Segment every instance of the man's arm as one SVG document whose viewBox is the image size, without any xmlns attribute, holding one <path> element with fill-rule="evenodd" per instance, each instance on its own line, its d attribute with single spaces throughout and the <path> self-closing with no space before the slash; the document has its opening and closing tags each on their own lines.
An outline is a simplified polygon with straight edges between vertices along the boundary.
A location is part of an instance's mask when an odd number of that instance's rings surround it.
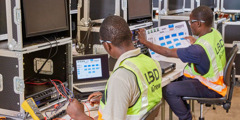
<svg viewBox="0 0 240 120">
<path fill-rule="evenodd" d="M 171 49 L 157 45 L 150 42 L 146 40 L 146 34 L 145 29 L 141 29 L 143 28 L 139 29 L 138 36 L 139 41 L 147 47 L 159 54 L 163 55 L 167 57 L 173 57 L 178 58 L 177 52 L 177 48 Z"/>
</svg>

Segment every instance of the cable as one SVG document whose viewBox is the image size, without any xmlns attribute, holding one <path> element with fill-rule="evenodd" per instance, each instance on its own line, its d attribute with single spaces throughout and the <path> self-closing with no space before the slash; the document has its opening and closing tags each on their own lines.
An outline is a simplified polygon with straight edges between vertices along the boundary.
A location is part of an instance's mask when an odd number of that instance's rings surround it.
<svg viewBox="0 0 240 120">
<path fill-rule="evenodd" d="M 37 74 L 39 74 L 47 62 L 50 58 L 52 50 L 52 42 L 51 44 L 50 40 L 43 36 L 43 38 L 47 40 L 50 44 L 51 46 L 50 51 L 48 57 L 44 63 L 37 72 Z"/>
<path fill-rule="evenodd" d="M 67 88 L 65 89 L 69 91 L 70 91 L 72 95 L 71 99 L 72 97 L 72 99 L 75 98 L 74 93 L 73 95 L 73 91 L 72 91 Z"/>
<path fill-rule="evenodd" d="M 86 46 L 89 48 L 88 44 L 89 46 L 89 40 L 92 28 L 93 27 L 95 23 L 91 22 L 90 25 L 89 31 L 88 31 L 87 44 Z M 92 44 L 92 39 L 91 41 L 91 46 Z M 86 52 L 88 52 L 87 50 Z M 88 48 L 88 50 L 89 50 L 89 49 Z"/>
<path fill-rule="evenodd" d="M 55 120 L 66 120 L 62 118 L 54 118 L 56 119 L 52 119 Z"/>
<path fill-rule="evenodd" d="M 49 39 L 48 39 L 44 36 L 42 36 L 44 39 L 48 41 L 51 47 L 50 46 L 50 50 L 48 56 L 48 57 L 45 61 L 40 68 L 40 69 L 37 70 L 39 71 L 35 72 L 37 73 L 32 76 L 24 80 L 25 82 L 39 74 L 47 62 L 50 58 L 52 50 L 52 44 Z"/>
<path fill-rule="evenodd" d="M 83 102 L 82 103 L 87 109 L 89 113 L 89 117 L 92 117 L 90 115 L 90 111 L 86 104 Z"/>
<path fill-rule="evenodd" d="M 89 43 L 88 44 L 90 36 L 92 28 L 93 27 L 95 23 L 94 22 L 90 22 L 89 25 L 89 27 L 83 39 L 81 40 L 77 40 L 77 42 L 75 44 L 75 48 L 78 53 L 84 53 L 84 52 L 87 47 Z M 85 41 L 86 39 L 87 41 L 86 46 L 83 46 Z"/>
<path fill-rule="evenodd" d="M 56 81 L 60 83 L 63 87 L 65 92 L 66 92 L 66 90 L 64 84 L 59 80 L 54 79 L 51 81 Z"/>
<path fill-rule="evenodd" d="M 48 83 L 51 83 L 49 82 L 38 83 L 30 82 L 25 82 L 25 84 L 40 85 L 44 85 Z"/>
<path fill-rule="evenodd" d="M 55 87 L 59 94 L 65 98 L 67 97 L 63 95 L 59 90 L 56 84 L 56 83 L 51 80 L 52 83 Z"/>
<path fill-rule="evenodd" d="M 73 99 L 74 97 L 74 95 L 72 91 L 67 88 L 65 88 L 64 83 L 63 85 L 62 81 L 56 79 L 52 79 L 52 81 L 50 78 L 51 83 L 53 84 L 57 91 L 59 93 L 58 95 L 57 93 L 58 97 L 58 104 L 55 105 L 58 105 L 53 107 L 56 108 L 51 111 L 51 116 L 54 112 L 55 113 L 59 110 L 64 106 L 65 106 L 65 105 L 68 101 Z M 67 99 L 67 100 L 64 101 L 60 103 L 59 100 L 60 96 L 59 98 L 59 94 L 62 96 L 63 97 Z"/>
<path fill-rule="evenodd" d="M 54 40 L 56 41 L 56 50 L 55 53 L 49 58 L 52 58 L 57 54 L 58 50 L 58 44 L 56 36 L 54 36 Z"/>
</svg>

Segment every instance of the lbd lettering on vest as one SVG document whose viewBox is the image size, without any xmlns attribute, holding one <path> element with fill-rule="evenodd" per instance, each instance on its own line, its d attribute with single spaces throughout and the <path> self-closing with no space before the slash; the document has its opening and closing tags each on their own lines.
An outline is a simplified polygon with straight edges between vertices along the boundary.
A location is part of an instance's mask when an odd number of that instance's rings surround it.
<svg viewBox="0 0 240 120">
<path fill-rule="evenodd" d="M 157 69 L 153 69 L 153 71 L 148 71 L 148 72 L 144 74 L 147 81 L 149 85 L 156 80 L 159 80 L 159 73 Z"/>
<path fill-rule="evenodd" d="M 215 50 L 217 54 L 219 57 L 220 59 L 222 56 L 222 54 L 219 54 L 223 52 L 219 52 L 224 48 L 224 44 L 222 39 L 217 43 L 217 47 L 215 47 Z"/>
<path fill-rule="evenodd" d="M 148 71 L 148 72 L 144 74 L 147 81 L 150 86 L 152 82 L 153 83 L 155 80 L 159 80 L 159 71 L 157 69 L 153 69 L 153 71 Z M 151 88 L 152 92 L 153 92 L 161 87 L 161 84 L 160 83 L 156 85 L 152 85 Z"/>
</svg>

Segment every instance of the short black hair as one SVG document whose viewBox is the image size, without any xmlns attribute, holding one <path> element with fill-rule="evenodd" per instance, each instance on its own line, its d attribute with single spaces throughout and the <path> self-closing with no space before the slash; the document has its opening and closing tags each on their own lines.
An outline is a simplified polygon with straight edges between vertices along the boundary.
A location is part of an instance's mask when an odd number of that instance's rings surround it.
<svg viewBox="0 0 240 120">
<path fill-rule="evenodd" d="M 102 40 L 107 40 L 111 41 L 114 46 L 121 47 L 124 43 L 125 45 L 129 45 L 131 44 L 128 44 L 132 42 L 131 37 L 131 32 L 128 25 L 124 19 L 122 17 L 118 16 L 108 16 L 103 22 L 101 25 L 100 30 L 100 36 Z"/>
<path fill-rule="evenodd" d="M 192 11 L 192 12 L 191 14 L 194 19 L 201 20 L 205 21 L 205 25 L 208 27 L 211 27 L 213 22 L 213 11 L 207 6 L 200 6 L 196 8 Z"/>
</svg>

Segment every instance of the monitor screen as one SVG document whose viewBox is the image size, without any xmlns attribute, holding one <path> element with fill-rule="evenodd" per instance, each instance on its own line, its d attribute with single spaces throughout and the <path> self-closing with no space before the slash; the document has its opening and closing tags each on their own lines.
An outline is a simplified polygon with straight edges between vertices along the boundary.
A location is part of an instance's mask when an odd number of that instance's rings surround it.
<svg viewBox="0 0 240 120">
<path fill-rule="evenodd" d="M 99 58 L 93 58 L 95 59 L 90 59 L 76 60 L 76 65 L 77 75 L 77 79 L 93 78 L 96 77 L 102 77 L 101 59 Z"/>
<path fill-rule="evenodd" d="M 214 0 L 201 0 L 200 3 L 200 5 L 204 5 L 210 7 L 210 8 L 214 8 Z"/>
<path fill-rule="evenodd" d="M 68 4 L 67 0 L 23 0 L 23 11 L 26 36 L 27 37 L 29 37 L 41 35 L 58 32 L 64 31 L 69 29 L 68 18 L 69 11 L 68 10 Z"/>
<path fill-rule="evenodd" d="M 169 9 L 170 11 L 175 10 L 183 9 L 184 3 L 183 5 L 184 1 L 182 0 L 170 0 L 168 1 Z"/>
<path fill-rule="evenodd" d="M 115 0 L 93 0 L 91 1 L 90 2 L 90 19 L 92 20 L 103 19 L 111 15 L 114 15 L 115 13 Z"/>
<path fill-rule="evenodd" d="M 128 20 L 131 20 L 145 18 L 152 17 L 152 0 L 128 0 Z"/>
<path fill-rule="evenodd" d="M 7 34 L 7 26 L 6 17 L 6 13 L 5 0 L 0 0 L 0 35 L 5 34 Z"/>
<path fill-rule="evenodd" d="M 159 0 L 153 0 L 153 7 L 154 7 L 158 8 L 159 6 Z M 163 3 L 162 1 L 161 3 Z"/>
<path fill-rule="evenodd" d="M 73 67 L 74 65 L 73 80 L 75 82 L 86 82 L 96 80 L 108 79 L 109 75 L 108 54 L 98 54 L 97 55 L 93 55 L 75 56 L 73 58 Z"/>
<path fill-rule="evenodd" d="M 227 10 L 240 10 L 240 0 L 223 0 L 223 4 L 222 2 L 223 6 L 223 8 Z"/>
</svg>

